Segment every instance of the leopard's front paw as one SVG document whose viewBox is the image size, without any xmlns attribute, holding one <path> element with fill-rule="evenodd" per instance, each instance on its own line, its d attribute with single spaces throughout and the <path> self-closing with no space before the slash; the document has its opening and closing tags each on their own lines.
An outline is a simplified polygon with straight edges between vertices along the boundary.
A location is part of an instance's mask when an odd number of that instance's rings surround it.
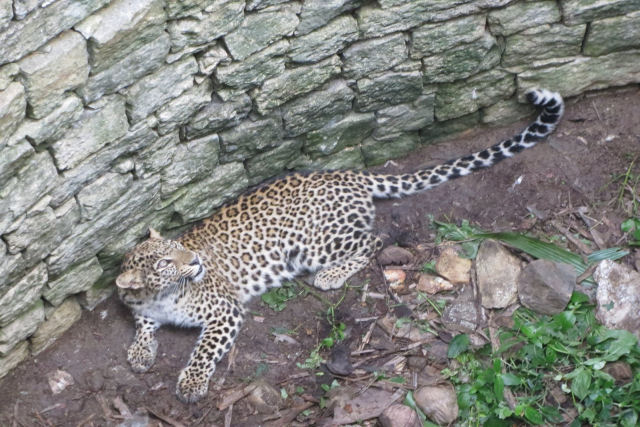
<svg viewBox="0 0 640 427">
<path fill-rule="evenodd" d="M 186 367 L 179 375 L 176 391 L 177 398 L 185 403 L 191 403 L 199 401 L 207 395 L 209 378 L 205 373 L 191 367 Z"/>
<path fill-rule="evenodd" d="M 130 364 L 133 371 L 138 373 L 142 373 L 148 371 L 155 361 L 157 350 L 157 341 L 153 341 L 145 346 L 134 342 L 129 348 L 127 354 L 127 359 Z"/>
</svg>

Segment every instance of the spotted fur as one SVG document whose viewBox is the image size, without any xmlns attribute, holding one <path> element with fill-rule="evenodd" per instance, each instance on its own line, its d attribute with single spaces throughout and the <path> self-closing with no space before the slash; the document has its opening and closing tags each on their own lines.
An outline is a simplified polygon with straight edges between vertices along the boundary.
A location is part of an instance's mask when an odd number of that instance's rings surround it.
<svg viewBox="0 0 640 427">
<path fill-rule="evenodd" d="M 222 356 L 228 351 L 238 334 L 244 316 L 244 305 L 249 299 L 302 273 L 315 273 L 314 285 L 323 290 L 340 288 L 349 277 L 365 267 L 382 242 L 371 232 L 375 214 L 373 199 L 411 195 L 494 164 L 532 146 L 551 133 L 563 114 L 564 104 L 560 95 L 544 90 L 533 90 L 527 94 L 527 100 L 543 109 L 537 119 L 522 132 L 487 149 L 409 174 L 393 175 L 362 171 L 314 172 L 307 174 L 292 174 L 241 196 L 175 240 L 164 239 L 152 229 L 150 238 L 137 246 L 125 258 L 117 283 L 121 299 L 133 310 L 136 326 L 136 336 L 128 352 L 128 360 L 135 371 L 144 372 L 152 366 L 158 349 L 154 331 L 164 323 L 201 328 L 202 332 L 187 365 L 180 373 L 176 393 L 185 402 L 197 401 L 206 395 L 209 379 Z"/>
</svg>

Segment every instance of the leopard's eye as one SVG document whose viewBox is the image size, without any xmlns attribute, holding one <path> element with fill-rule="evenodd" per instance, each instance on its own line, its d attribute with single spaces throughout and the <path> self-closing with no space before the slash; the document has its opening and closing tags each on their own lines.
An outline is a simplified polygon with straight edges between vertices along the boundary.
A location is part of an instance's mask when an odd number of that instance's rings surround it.
<svg viewBox="0 0 640 427">
<path fill-rule="evenodd" d="M 157 262 L 156 267 L 158 269 L 163 269 L 167 267 L 170 263 L 171 261 L 167 259 L 161 259 L 161 260 Z"/>
</svg>

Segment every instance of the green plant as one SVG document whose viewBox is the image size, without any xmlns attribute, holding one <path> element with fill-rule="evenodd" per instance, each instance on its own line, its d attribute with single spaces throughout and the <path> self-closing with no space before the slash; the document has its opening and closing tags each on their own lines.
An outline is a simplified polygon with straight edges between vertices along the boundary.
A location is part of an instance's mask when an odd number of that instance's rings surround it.
<svg viewBox="0 0 640 427">
<path fill-rule="evenodd" d="M 430 297 L 425 292 L 417 291 L 417 301 L 419 305 L 416 309 L 416 311 L 424 311 L 422 308 L 424 304 L 427 304 L 441 317 L 447 301 L 443 299 L 434 300 Z"/>
<path fill-rule="evenodd" d="M 330 392 L 330 390 L 334 389 L 339 387 L 340 385 L 336 379 L 332 379 L 334 380 L 329 384 L 321 384 L 321 387 L 325 394 L 325 395 Z M 320 399 L 319 405 L 321 409 L 327 408 L 326 407 L 326 400 L 325 396 L 321 396 Z"/>
<path fill-rule="evenodd" d="M 452 341 L 450 351 L 459 363 L 459 367 L 442 372 L 456 385 L 461 420 L 467 425 L 508 425 L 518 421 L 534 425 L 563 422 L 565 416 L 570 418 L 572 406 L 578 415 L 570 422 L 572 426 L 585 425 L 636 425 L 640 411 L 640 351 L 636 337 L 627 331 L 609 329 L 597 323 L 592 306 L 585 295 L 575 292 L 566 310 L 554 316 L 541 316 L 521 307 L 514 315 L 514 328 L 499 331 L 499 347 L 492 352 L 488 345 L 476 352 L 464 351 L 461 335 Z M 604 369 L 608 363 L 617 361 L 627 363 L 635 374 L 627 383 L 620 384 Z M 511 406 L 504 395 L 507 387 L 514 396 Z M 557 402 L 558 396 L 564 396 L 564 403 Z M 455 344 L 457 351 L 451 350 Z"/>
<path fill-rule="evenodd" d="M 261 295 L 262 302 L 269 306 L 273 311 L 282 311 L 286 306 L 286 301 L 293 299 L 300 295 L 304 294 L 305 290 L 298 290 L 297 285 L 292 282 L 284 282 L 281 287 L 275 288 Z"/>
<path fill-rule="evenodd" d="M 634 175 L 633 170 L 639 155 L 634 156 L 636 157 L 631 158 L 630 162 L 625 172 L 614 177 L 613 182 L 620 182 L 617 193 L 617 201 L 618 207 L 624 209 L 625 194 L 629 193 L 631 200 L 630 208 L 627 210 L 627 214 L 631 216 L 636 216 L 638 213 L 640 202 L 637 189 L 640 182 L 640 174 Z"/>
<path fill-rule="evenodd" d="M 640 246 L 640 217 L 636 217 L 632 218 L 629 218 L 621 223 L 621 229 L 622 231 L 629 234 L 630 239 L 629 241 L 629 245 L 634 246 Z"/>
<path fill-rule="evenodd" d="M 311 352 L 309 358 L 305 359 L 305 363 L 297 363 L 297 366 L 302 369 L 316 369 L 325 361 L 319 353 L 324 349 L 331 349 L 335 344 L 344 339 L 346 326 L 343 322 L 337 322 L 335 316 L 335 311 L 343 301 L 350 286 L 345 283 L 343 293 L 336 303 L 329 303 L 329 306 L 326 312 L 326 319 L 331 328 L 329 335 L 321 340 L 318 344 Z"/>
<path fill-rule="evenodd" d="M 436 274 L 437 274 L 436 270 L 435 269 L 435 265 L 436 261 L 435 260 L 431 260 L 431 261 L 425 263 L 422 268 L 421 271 L 425 273 Z"/>
<path fill-rule="evenodd" d="M 477 235 L 483 232 L 481 229 L 471 226 L 468 220 L 462 220 L 461 225 L 459 226 L 452 223 L 437 221 L 430 217 L 431 226 L 435 228 L 437 232 L 435 242 L 437 245 L 446 240 L 459 242 L 465 257 L 472 259 L 476 257 L 480 242 Z"/>
</svg>

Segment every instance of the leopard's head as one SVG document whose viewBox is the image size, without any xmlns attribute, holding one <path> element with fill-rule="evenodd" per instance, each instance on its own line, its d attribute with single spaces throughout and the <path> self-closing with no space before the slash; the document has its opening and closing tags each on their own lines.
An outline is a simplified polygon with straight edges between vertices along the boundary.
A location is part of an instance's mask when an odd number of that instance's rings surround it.
<svg viewBox="0 0 640 427">
<path fill-rule="evenodd" d="M 121 292 L 137 294 L 154 294 L 169 289 L 175 289 L 190 282 L 198 282 L 205 276 L 205 268 L 198 254 L 183 247 L 179 242 L 164 238 L 156 231 L 150 228 L 150 237 L 138 245 L 126 255 L 121 269 L 121 273 L 116 280 L 116 284 Z"/>
</svg>

